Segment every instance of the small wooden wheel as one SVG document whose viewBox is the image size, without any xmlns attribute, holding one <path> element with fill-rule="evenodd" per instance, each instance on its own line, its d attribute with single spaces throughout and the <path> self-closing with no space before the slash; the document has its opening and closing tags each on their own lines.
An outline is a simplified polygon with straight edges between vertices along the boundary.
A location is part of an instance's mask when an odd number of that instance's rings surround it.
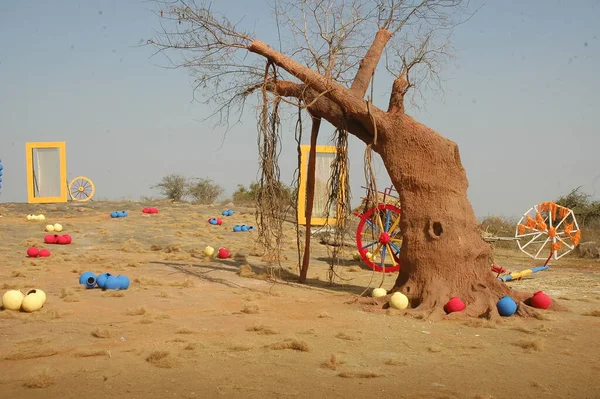
<svg viewBox="0 0 600 399">
<path fill-rule="evenodd" d="M 390 204 L 380 204 L 377 208 L 373 207 L 363 214 L 359 215 L 360 219 L 356 234 L 357 249 L 364 262 L 375 271 L 389 273 L 395 272 L 400 269 L 399 256 L 401 249 L 402 241 L 400 227 L 400 220 L 402 212 L 398 207 Z"/>
<path fill-rule="evenodd" d="M 82 202 L 89 201 L 93 196 L 95 192 L 95 187 L 93 183 L 89 178 L 82 176 L 78 176 L 71 181 L 69 185 L 69 189 L 70 195 L 72 200 Z"/>
</svg>

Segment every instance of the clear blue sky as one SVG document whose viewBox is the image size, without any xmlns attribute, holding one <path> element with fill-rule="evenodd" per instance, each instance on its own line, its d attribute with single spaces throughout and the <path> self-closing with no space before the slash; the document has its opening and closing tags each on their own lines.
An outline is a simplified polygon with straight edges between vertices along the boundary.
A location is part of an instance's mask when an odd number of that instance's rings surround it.
<svg viewBox="0 0 600 399">
<path fill-rule="evenodd" d="M 97 199 L 133 199 L 158 193 L 148 188 L 169 172 L 214 179 L 231 193 L 239 182 L 245 184 L 256 178 L 257 160 L 255 116 L 251 110 L 242 124 L 229 131 L 222 146 L 224 130 L 198 122 L 209 112 L 205 106 L 192 102 L 191 82 L 185 70 L 166 70 L 162 59 L 151 58 L 152 48 L 138 45 L 153 37 L 159 21 L 150 10 L 153 4 L 135 0 L 59 1 L 4 1 L 0 20 L 0 156 L 5 166 L 0 202 L 26 202 L 25 143 L 29 141 L 67 141 L 68 178 L 83 174 L 95 181 Z M 597 120 L 600 88 L 600 1 L 567 0 L 491 1 L 471 1 L 475 7 L 483 6 L 471 20 L 458 28 L 454 37 L 457 61 L 443 71 L 445 98 L 431 97 L 425 111 L 408 110 L 418 119 L 459 144 L 470 182 L 469 195 L 478 217 L 493 214 L 509 216 L 520 214 L 538 202 L 551 200 L 581 184 L 587 192 L 600 197 L 600 133 Z M 277 47 L 275 27 L 261 0 L 220 0 L 252 29 L 260 25 L 259 39 Z M 355 201 L 361 195 L 363 143 L 351 140 L 351 181 Z M 282 161 L 282 178 L 290 183 L 296 160 L 292 131 L 285 137 Z M 381 187 L 389 182 L 383 167 L 378 166 Z M 390 91 L 383 81 L 377 91 Z"/>
</svg>

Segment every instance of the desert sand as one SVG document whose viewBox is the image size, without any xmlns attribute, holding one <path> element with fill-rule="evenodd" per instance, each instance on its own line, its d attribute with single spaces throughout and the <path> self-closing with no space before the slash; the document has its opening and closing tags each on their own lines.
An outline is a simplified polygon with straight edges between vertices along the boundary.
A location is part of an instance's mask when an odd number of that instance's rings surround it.
<svg viewBox="0 0 600 399">
<path fill-rule="evenodd" d="M 49 297 L 41 311 L 30 313 L 0 310 L 0 398 L 222 398 L 373 398 L 378 396 L 406 398 L 600 398 L 600 262 L 570 257 L 551 263 L 551 269 L 508 284 L 516 290 L 544 291 L 569 309 L 564 312 L 540 311 L 535 318 L 508 317 L 496 322 L 479 319 L 450 318 L 436 322 L 391 310 L 383 311 L 356 299 L 369 285 L 378 286 L 383 276 L 352 260 L 350 247 L 346 264 L 338 268 L 337 285 L 327 284 L 328 250 L 315 239 L 308 286 L 264 279 L 264 265 L 255 251 L 255 233 L 232 233 L 233 224 L 255 225 L 253 209 L 234 207 L 235 215 L 223 218 L 223 226 L 208 225 L 207 218 L 219 216 L 224 207 L 183 204 L 98 201 L 55 205 L 0 204 L 0 286 L 2 290 L 39 288 Z M 128 291 L 85 290 L 77 281 L 83 271 L 128 275 L 132 283 Z M 282 277 L 296 275 L 295 225 L 286 221 Z M 512 249 L 496 250 L 496 263 L 516 271 L 541 264 Z M 61 223 L 74 240 L 68 245 L 43 245 L 44 228 L 47 223 Z M 236 257 L 224 260 L 206 258 L 201 252 L 206 245 L 229 248 Z M 32 245 L 52 250 L 49 258 L 28 259 L 25 252 Z M 46 222 L 26 221 L 26 214 L 45 214 Z M 128 218 L 111 219 L 109 213 L 118 210 L 128 210 Z M 157 206 L 161 213 L 147 216 L 140 211 L 146 206 Z M 384 288 L 391 288 L 396 274 L 385 275 Z"/>
</svg>

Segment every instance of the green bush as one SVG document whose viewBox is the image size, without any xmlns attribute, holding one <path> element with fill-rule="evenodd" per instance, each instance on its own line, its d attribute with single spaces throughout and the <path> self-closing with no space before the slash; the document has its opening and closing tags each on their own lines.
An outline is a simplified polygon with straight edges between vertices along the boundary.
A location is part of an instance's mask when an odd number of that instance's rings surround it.
<svg viewBox="0 0 600 399">
<path fill-rule="evenodd" d="M 212 204 L 223 194 L 224 190 L 221 186 L 213 182 L 213 180 L 208 178 L 201 178 L 199 179 L 193 179 L 188 183 L 187 190 L 188 195 L 192 198 L 194 203 L 201 204 Z"/>
<path fill-rule="evenodd" d="M 163 177 L 161 181 L 155 185 L 150 187 L 154 189 L 158 189 L 160 193 L 168 199 L 175 201 L 182 201 L 187 194 L 187 181 L 185 177 L 179 174 L 170 174 Z"/>
<path fill-rule="evenodd" d="M 559 205 L 572 209 L 576 217 L 580 227 L 589 227 L 600 228 L 600 201 L 592 199 L 591 195 L 588 194 L 581 191 L 581 187 L 577 187 L 570 192 L 569 194 L 559 197 L 555 202 Z"/>
<path fill-rule="evenodd" d="M 247 187 L 241 184 L 238 184 L 237 188 L 233 195 L 233 202 L 236 204 L 248 205 L 255 204 L 258 197 L 260 186 L 258 182 L 253 182 Z M 294 198 L 294 191 L 291 187 L 287 186 L 280 182 L 279 182 L 275 188 L 276 195 L 280 202 L 280 206 L 287 207 L 293 204 Z"/>
</svg>

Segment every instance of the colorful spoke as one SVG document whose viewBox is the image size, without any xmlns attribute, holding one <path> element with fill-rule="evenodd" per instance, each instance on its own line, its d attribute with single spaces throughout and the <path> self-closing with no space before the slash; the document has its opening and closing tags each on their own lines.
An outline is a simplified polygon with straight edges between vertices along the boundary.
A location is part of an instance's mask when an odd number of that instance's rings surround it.
<svg viewBox="0 0 600 399">
<path fill-rule="evenodd" d="M 400 270 L 399 255 L 400 252 L 399 245 L 402 241 L 402 233 L 398 229 L 400 224 L 401 210 L 395 206 L 390 204 L 382 204 L 360 215 L 361 220 L 357 229 L 356 237 L 357 243 L 357 248 L 361 257 L 365 263 L 375 271 L 390 273 Z M 379 255 L 381 259 L 374 259 Z"/>
</svg>

